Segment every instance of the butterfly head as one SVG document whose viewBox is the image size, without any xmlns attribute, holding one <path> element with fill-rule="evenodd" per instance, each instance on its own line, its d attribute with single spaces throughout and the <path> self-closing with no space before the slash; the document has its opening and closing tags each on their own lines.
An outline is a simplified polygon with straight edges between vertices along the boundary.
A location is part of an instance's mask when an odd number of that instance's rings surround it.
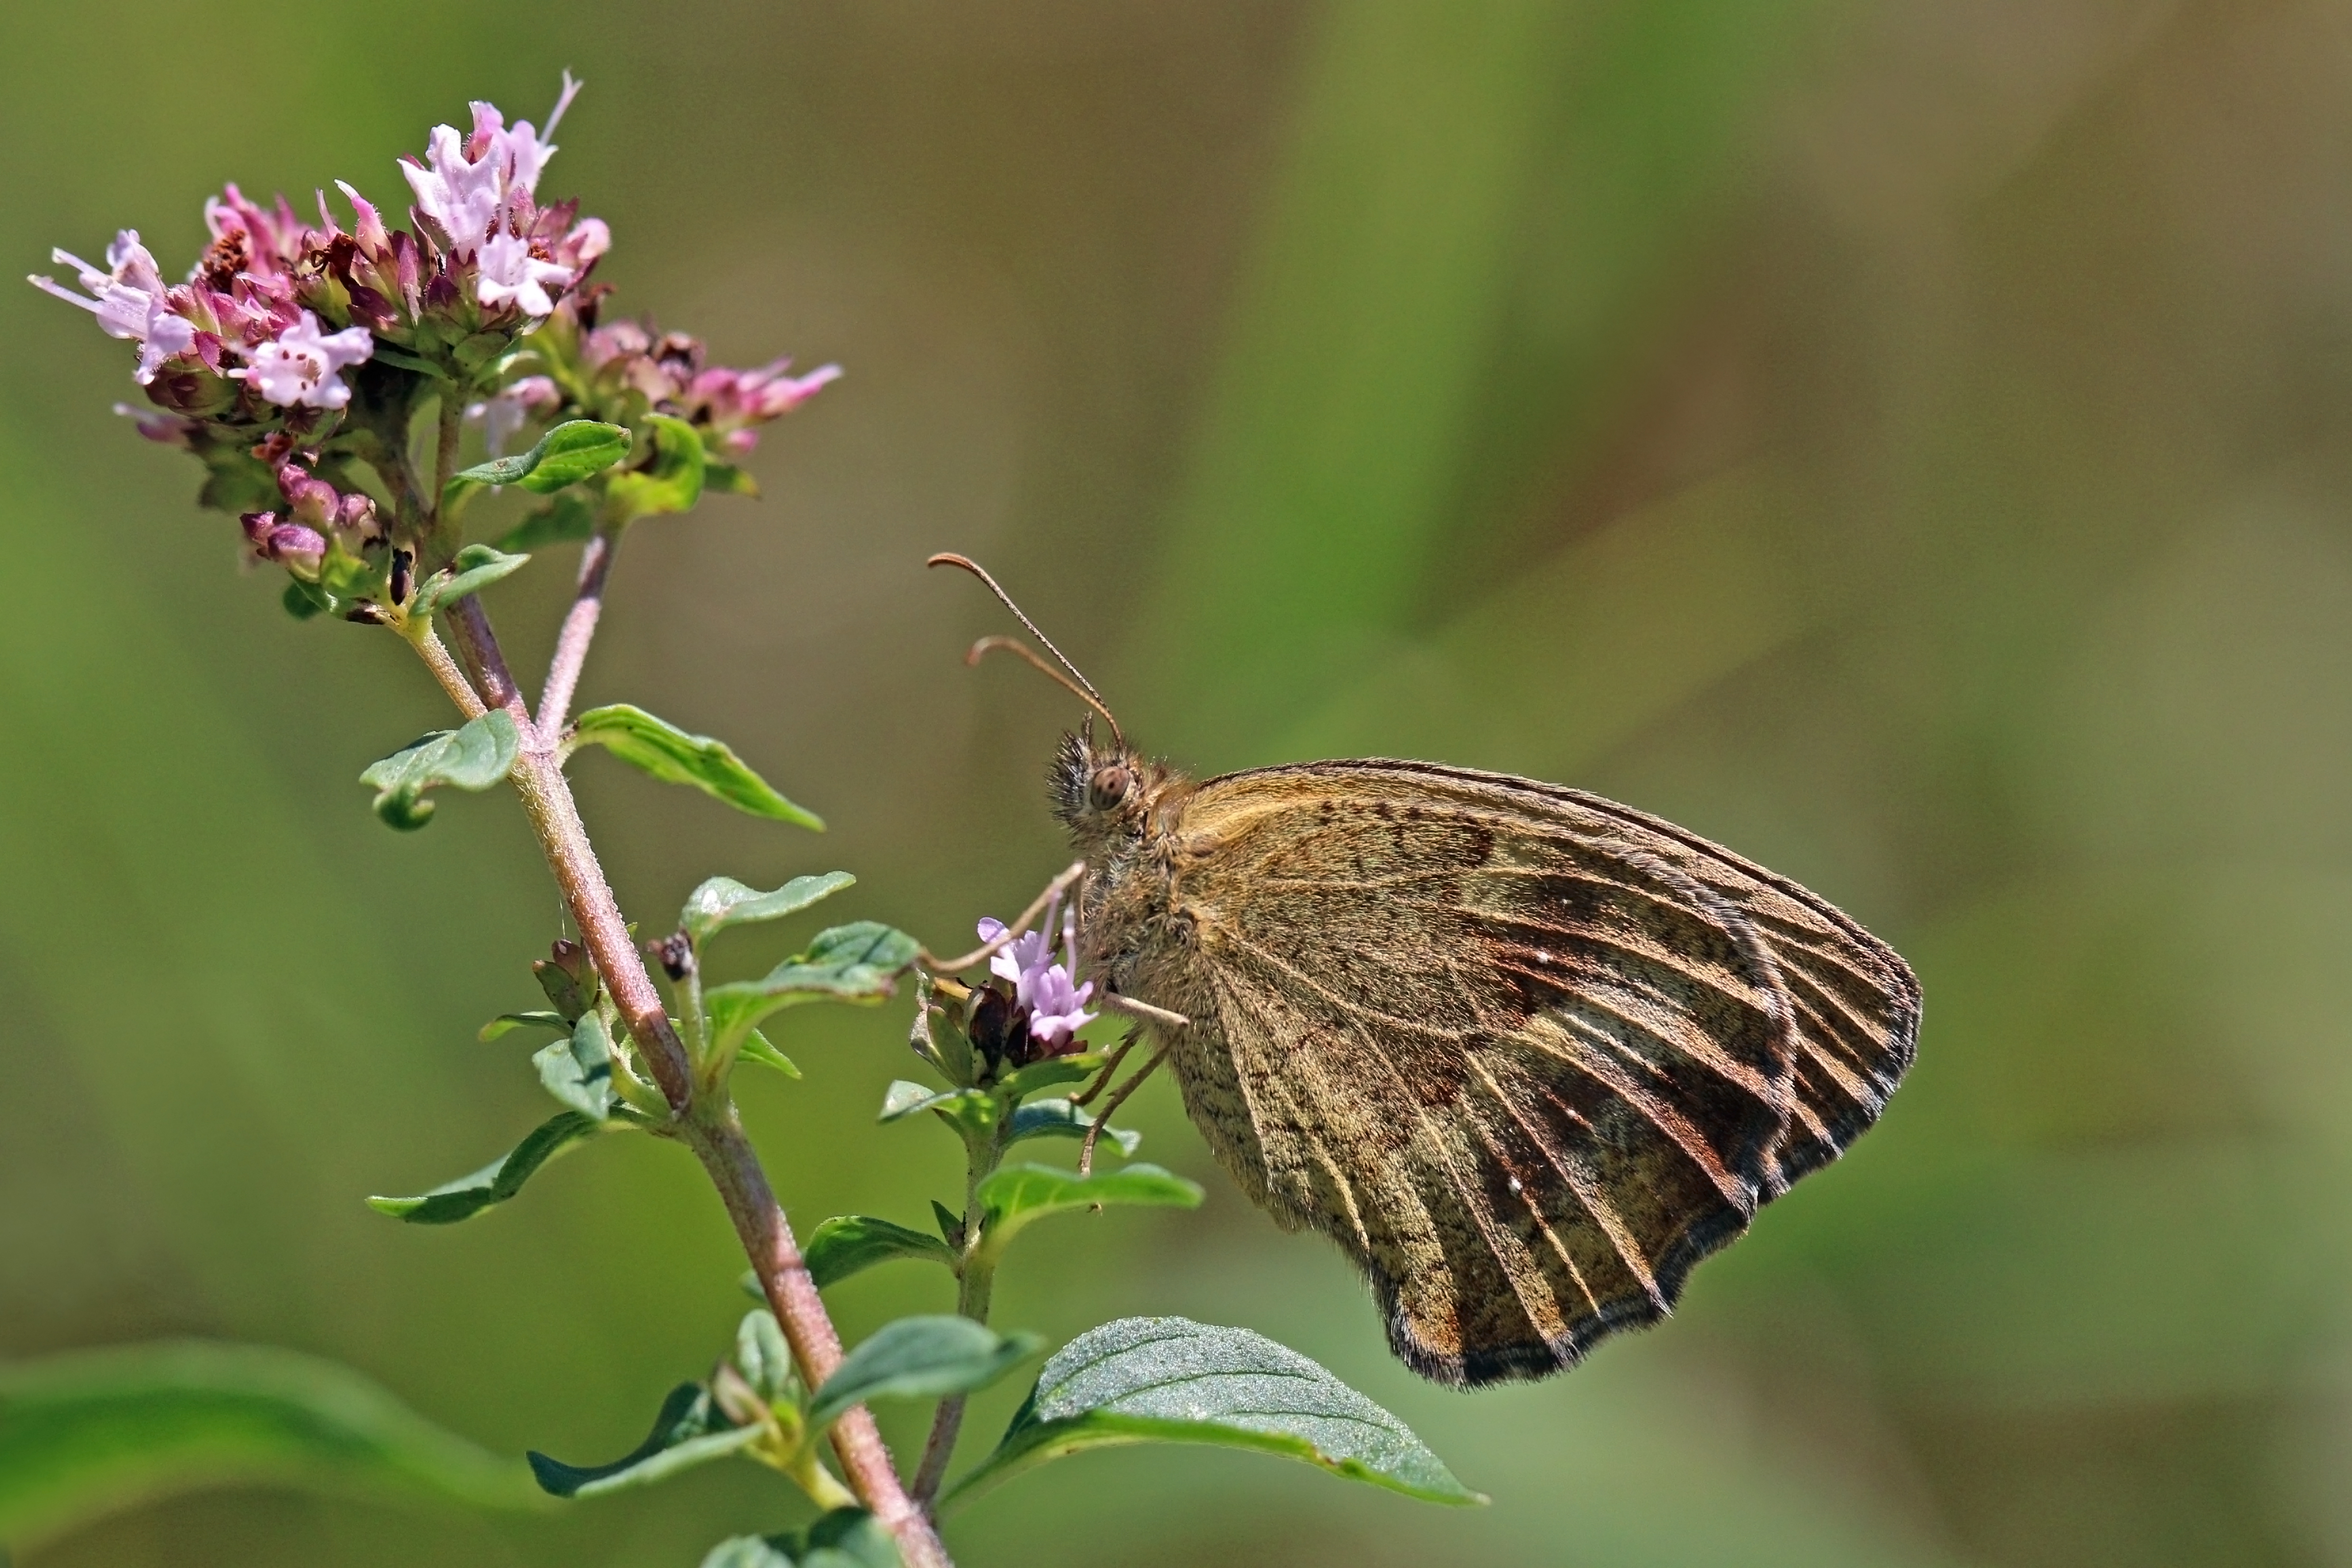
<svg viewBox="0 0 2352 1568">
<path fill-rule="evenodd" d="M 1066 733 L 1049 772 L 1049 790 L 1054 814 L 1070 831 L 1076 847 L 1090 860 L 1097 863 L 1140 840 L 1154 809 L 1165 795 L 1175 775 L 1163 764 L 1149 761 L 1115 735 L 1107 742 L 1097 741 L 1090 720 L 1076 732 Z"/>
</svg>

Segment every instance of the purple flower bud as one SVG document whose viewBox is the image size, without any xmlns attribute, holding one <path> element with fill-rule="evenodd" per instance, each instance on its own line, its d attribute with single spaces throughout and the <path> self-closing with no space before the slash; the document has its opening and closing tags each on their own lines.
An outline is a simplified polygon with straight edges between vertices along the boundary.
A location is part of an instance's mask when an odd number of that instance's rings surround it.
<svg viewBox="0 0 2352 1568">
<path fill-rule="evenodd" d="M 334 520 L 336 529 L 354 548 L 383 539 L 383 531 L 373 500 L 362 492 L 351 492 L 341 496 Z"/>
<path fill-rule="evenodd" d="M 269 511 L 257 511 L 239 514 L 239 522 L 248 542 L 254 550 L 257 559 L 267 559 L 267 548 L 270 532 L 277 523 L 277 514 Z"/>
<path fill-rule="evenodd" d="M 683 980 L 695 970 L 694 950 L 690 940 L 682 929 L 660 939 L 646 942 L 644 945 L 648 954 L 656 959 L 672 981 Z"/>
<path fill-rule="evenodd" d="M 289 505 L 291 515 L 305 524 L 316 528 L 327 526 L 337 519 L 342 497 L 328 483 L 314 477 L 295 463 L 289 462 L 278 468 L 277 476 L 278 486 Z"/>
<path fill-rule="evenodd" d="M 289 573 L 307 581 L 316 581 L 327 550 L 327 540 L 314 530 L 293 524 L 282 524 L 268 531 L 267 557 L 286 566 Z"/>
</svg>

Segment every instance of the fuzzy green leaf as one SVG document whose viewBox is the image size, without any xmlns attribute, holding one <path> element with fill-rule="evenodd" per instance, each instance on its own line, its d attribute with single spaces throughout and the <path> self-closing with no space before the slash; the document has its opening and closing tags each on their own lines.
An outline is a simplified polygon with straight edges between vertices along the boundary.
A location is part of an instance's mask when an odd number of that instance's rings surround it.
<svg viewBox="0 0 2352 1568">
<path fill-rule="evenodd" d="M 797 1568 L 793 1555 L 782 1543 L 782 1538 L 775 1540 L 754 1536 L 737 1536 L 719 1542 L 703 1558 L 698 1568 Z"/>
<path fill-rule="evenodd" d="M 884 1326 L 846 1355 L 815 1394 L 808 1413 L 812 1430 L 820 1430 L 851 1406 L 881 1398 L 931 1398 L 969 1392 L 994 1382 L 1035 1352 L 1040 1342 L 1033 1334 L 1001 1335 L 970 1319 L 948 1314 L 901 1318 Z"/>
<path fill-rule="evenodd" d="M 734 1365 L 761 1397 L 771 1402 L 786 1396 L 796 1384 L 797 1376 L 787 1344 L 774 1314 L 763 1306 L 748 1312 L 739 1325 Z"/>
<path fill-rule="evenodd" d="M 928 1259 L 953 1268 L 955 1254 L 940 1238 L 868 1215 L 844 1215 L 826 1219 L 809 1236 L 803 1257 L 815 1283 L 822 1289 L 878 1264 L 900 1258 Z"/>
<path fill-rule="evenodd" d="M 597 516 L 595 508 L 577 491 L 567 491 L 552 497 L 548 504 L 531 512 L 498 542 L 500 549 L 510 552 L 530 552 L 561 542 L 584 542 L 595 533 Z"/>
<path fill-rule="evenodd" d="M 983 1243 L 1000 1250 L 1013 1237 L 1034 1220 L 1052 1214 L 1104 1205 L 1196 1207 L 1204 1194 L 1200 1185 L 1151 1164 L 1132 1164 L 1115 1171 L 1097 1171 L 1084 1177 L 1072 1171 L 1032 1163 L 1003 1164 L 982 1182 L 976 1194 L 988 1217 Z"/>
<path fill-rule="evenodd" d="M 564 1464 L 534 1450 L 527 1458 L 540 1486 L 551 1495 L 566 1498 L 593 1497 L 653 1482 L 740 1450 L 761 1436 L 761 1426 L 732 1426 L 704 1389 L 692 1383 L 675 1387 L 664 1403 L 646 1438 L 627 1455 L 602 1465 L 579 1467 Z"/>
<path fill-rule="evenodd" d="M 1100 1052 L 1082 1052 L 1034 1062 L 1003 1077 L 996 1086 L 996 1093 L 1011 1102 L 1046 1089 L 1083 1081 L 1097 1072 L 1108 1058 Z"/>
<path fill-rule="evenodd" d="M 698 942 L 730 926 L 777 919 L 793 914 L 855 883 L 852 874 L 837 872 L 797 877 L 773 891 L 761 893 L 731 878 L 712 877 L 693 890 L 681 910 L 679 927 Z"/>
<path fill-rule="evenodd" d="M 506 553 L 485 544 L 468 544 L 459 551 L 446 574 L 436 574 L 419 588 L 410 613 L 415 616 L 430 615 L 446 605 L 478 592 L 526 565 L 530 556 L 523 553 Z"/>
<path fill-rule="evenodd" d="M 699 436 L 690 425 L 669 416 L 651 415 L 647 421 L 654 449 L 653 460 L 646 468 L 615 474 L 607 484 L 607 510 L 614 521 L 623 523 L 643 517 L 687 511 L 697 503 L 705 486 L 708 458 Z"/>
<path fill-rule="evenodd" d="M 1063 1098 L 1031 1100 L 1020 1106 L 1011 1120 L 1006 1137 L 1007 1144 L 1036 1137 L 1064 1137 L 1082 1139 L 1094 1123 L 1094 1116 Z M 1098 1140 L 1098 1147 L 1105 1142 L 1116 1147 L 1123 1156 L 1131 1156 L 1140 1142 L 1139 1132 L 1106 1125 Z"/>
<path fill-rule="evenodd" d="M 799 1079 L 803 1076 L 797 1066 L 772 1045 L 760 1030 L 755 1028 L 749 1031 L 739 1046 L 738 1059 L 755 1062 L 777 1071 L 789 1079 Z"/>
<path fill-rule="evenodd" d="M 371 1196 L 366 1202 L 379 1212 L 415 1224 L 447 1224 L 464 1220 L 514 1196 L 541 1165 L 596 1132 L 624 1125 L 619 1121 L 600 1121 L 568 1110 L 538 1127 L 507 1155 L 475 1173 L 414 1197 Z"/>
<path fill-rule="evenodd" d="M 503 710 L 492 710 L 453 731 L 436 731 L 368 767 L 360 781 L 378 791 L 372 805 L 380 818 L 397 830 L 419 829 L 430 819 L 436 805 L 423 795 L 429 789 L 442 784 L 478 792 L 488 789 L 507 776 L 520 748 L 514 720 Z"/>
<path fill-rule="evenodd" d="M 689 784 L 748 814 L 822 830 L 822 819 L 782 796 L 724 743 L 709 737 L 693 735 L 632 705 L 615 704 L 583 711 L 576 721 L 571 747 L 594 743 L 663 782 Z"/>
<path fill-rule="evenodd" d="M 1151 1441 L 1202 1444 L 1255 1449 L 1306 1460 L 1345 1477 L 1433 1501 L 1465 1505 L 1486 1500 L 1464 1486 L 1402 1422 L 1301 1354 L 1247 1330 L 1205 1325 L 1180 1318 L 1124 1319 L 1088 1331 L 1052 1357 L 993 1454 L 953 1488 L 948 1501 L 961 1501 L 1034 1463 L 1092 1447 Z"/>
<path fill-rule="evenodd" d="M 630 432 L 618 426 L 577 419 L 552 427 L 528 453 L 494 459 L 453 475 L 443 490 L 444 510 L 458 506 L 478 490 L 494 486 L 518 485 L 535 493 L 549 494 L 596 474 L 628 457 L 631 445 Z"/>
<path fill-rule="evenodd" d="M 0 1363 L 0 1540 L 23 1549 L 121 1508 L 201 1488 L 268 1483 L 335 1488 L 393 1488 L 487 1507 L 530 1507 L 537 1501 L 521 1468 L 434 1426 L 374 1383 L 339 1364 L 274 1347 L 169 1341 Z"/>
<path fill-rule="evenodd" d="M 551 1042 L 531 1058 L 544 1089 L 560 1103 L 600 1122 L 606 1118 L 614 1100 L 611 1038 L 601 1016 L 593 1011 L 584 1014 L 569 1033 L 569 1037 Z"/>
<path fill-rule="evenodd" d="M 722 1542 L 707 1554 L 699 1568 L 902 1568 L 903 1561 L 887 1530 L 863 1509 L 845 1508 L 829 1511 L 812 1523 L 805 1532 L 781 1533 L 763 1537 L 743 1536 Z"/>
<path fill-rule="evenodd" d="M 484 1043 L 491 1042 L 519 1027 L 544 1028 L 567 1036 L 572 1032 L 572 1026 L 561 1014 L 551 1011 L 530 1011 L 503 1014 L 484 1025 L 478 1033 L 478 1039 Z"/>
<path fill-rule="evenodd" d="M 757 498 L 761 493 L 758 483 L 748 471 L 737 466 L 709 458 L 706 452 L 704 488 L 706 493 L 728 493 Z"/>
<path fill-rule="evenodd" d="M 919 947 L 910 936 L 877 922 L 864 921 L 823 931 L 806 952 L 782 963 L 760 980 L 731 983 L 709 989 L 704 995 L 706 1017 L 715 1050 L 723 1053 L 738 1048 L 746 1031 L 781 1007 L 815 1001 L 843 1001 L 871 1005 L 893 994 L 896 974 L 912 962 Z"/>
<path fill-rule="evenodd" d="M 994 1099 L 982 1089 L 931 1089 L 929 1086 L 906 1080 L 894 1080 L 889 1086 L 877 1121 L 885 1124 L 909 1118 L 924 1110 L 936 1110 L 955 1123 L 983 1131 L 993 1124 L 997 1107 Z"/>
</svg>

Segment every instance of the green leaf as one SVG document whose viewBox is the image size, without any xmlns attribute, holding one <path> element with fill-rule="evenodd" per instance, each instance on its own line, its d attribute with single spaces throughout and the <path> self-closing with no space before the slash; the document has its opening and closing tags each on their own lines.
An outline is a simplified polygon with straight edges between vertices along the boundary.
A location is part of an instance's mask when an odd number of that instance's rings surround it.
<svg viewBox="0 0 2352 1568">
<path fill-rule="evenodd" d="M 450 479 L 443 491 L 444 510 L 460 505 L 481 489 L 516 484 L 535 493 L 549 494 L 599 473 L 629 455 L 631 434 L 622 426 L 577 419 L 552 427 L 528 453 L 494 459 L 462 471 Z"/>
<path fill-rule="evenodd" d="M 803 1540 L 793 1543 L 801 1549 L 800 1568 L 903 1568 L 901 1556 L 888 1532 L 875 1517 L 861 1508 L 848 1507 L 827 1511 L 809 1526 Z"/>
<path fill-rule="evenodd" d="M 1094 1117 L 1065 1099 L 1046 1099 L 1025 1102 L 1014 1111 L 1006 1136 L 1007 1144 L 1036 1137 L 1083 1138 L 1094 1123 Z M 1123 1156 L 1131 1156 L 1140 1142 L 1139 1132 L 1106 1125 L 1097 1142 L 1115 1145 Z"/>
<path fill-rule="evenodd" d="M 1107 1059 L 1105 1053 L 1083 1052 L 1038 1061 L 1003 1077 L 996 1086 L 996 1093 L 1012 1102 L 1048 1088 L 1082 1081 L 1097 1074 Z"/>
<path fill-rule="evenodd" d="M 1003 1164 L 980 1183 L 976 1194 L 987 1216 L 983 1245 L 1000 1249 L 1032 1221 L 1055 1213 L 1102 1205 L 1196 1207 L 1202 1199 L 1202 1187 L 1150 1163 L 1129 1165 L 1115 1171 L 1097 1171 L 1084 1178 L 1074 1172 L 1034 1163 Z"/>
<path fill-rule="evenodd" d="M 589 710 L 577 719 L 570 745 L 600 744 L 631 764 L 664 782 L 689 784 L 746 813 L 822 830 L 822 819 L 782 796 L 720 741 L 687 732 L 632 705 L 617 704 Z"/>
<path fill-rule="evenodd" d="M 1032 1334 L 1003 1336 L 970 1319 L 948 1314 L 901 1318 L 885 1325 L 845 1357 L 812 1401 L 809 1417 L 812 1431 L 821 1430 L 851 1406 L 882 1398 L 928 1398 L 969 1392 L 994 1382 L 1035 1352 L 1040 1342 Z"/>
<path fill-rule="evenodd" d="M 1205 1325 L 1180 1318 L 1138 1318 L 1117 1321 L 1084 1334 L 1052 1357 L 993 1454 L 953 1488 L 947 1501 L 961 1501 L 1034 1463 L 1088 1448 L 1148 1441 L 1194 1443 L 1255 1449 L 1298 1458 L 1341 1475 L 1431 1501 L 1465 1505 L 1487 1500 L 1464 1487 L 1402 1422 L 1299 1353 L 1247 1330 Z"/>
<path fill-rule="evenodd" d="M 520 1468 L 431 1424 L 373 1382 L 337 1363 L 267 1346 L 168 1341 L 0 1363 L 0 1539 L 21 1550 L 122 1508 L 205 1487 L 282 1484 L 334 1489 L 400 1489 L 485 1507 L 530 1507 L 537 1501 Z"/>
<path fill-rule="evenodd" d="M 865 1510 L 845 1507 L 823 1515 L 804 1532 L 780 1533 L 764 1537 L 740 1536 L 719 1543 L 704 1559 L 700 1568 L 902 1568 L 902 1559 L 886 1529 Z"/>
<path fill-rule="evenodd" d="M 893 994 L 896 974 L 912 962 L 919 947 L 910 936 L 877 922 L 864 921 L 823 931 L 805 953 L 784 962 L 761 980 L 731 983 L 709 989 L 704 995 L 705 1016 L 716 1052 L 736 1050 L 747 1031 L 773 1011 L 801 1003 L 831 1000 L 871 1005 Z"/>
<path fill-rule="evenodd" d="M 548 1044 L 531 1058 L 544 1089 L 562 1104 L 596 1121 L 604 1121 L 614 1102 L 612 1042 L 601 1016 L 593 1011 L 584 1014 L 565 1038 Z"/>
<path fill-rule="evenodd" d="M 778 1071 L 789 1079 L 799 1079 L 803 1076 L 798 1067 L 772 1045 L 760 1030 L 754 1028 L 746 1035 L 739 1047 L 739 1059 L 752 1061 Z"/>
<path fill-rule="evenodd" d="M 762 1307 L 747 1313 L 738 1328 L 735 1366 L 761 1398 L 772 1402 L 786 1396 L 796 1384 L 797 1376 L 785 1339 L 772 1312 Z"/>
<path fill-rule="evenodd" d="M 371 357 L 373 362 L 388 363 L 445 381 L 451 379 L 443 368 L 430 361 L 391 346 L 379 340 L 375 342 Z"/>
<path fill-rule="evenodd" d="M 435 810 L 434 803 L 424 798 L 424 791 L 443 784 L 477 792 L 488 789 L 506 776 L 519 751 L 519 737 L 512 719 L 504 710 L 492 710 L 453 731 L 436 731 L 368 767 L 360 781 L 378 791 L 372 805 L 378 816 L 395 829 L 411 830 L 424 826 Z"/>
<path fill-rule="evenodd" d="M 679 925 L 698 943 L 729 926 L 778 919 L 797 912 L 855 883 L 856 878 L 845 871 L 797 877 L 773 891 L 761 893 L 731 878 L 714 877 L 695 889 L 681 910 Z"/>
<path fill-rule="evenodd" d="M 503 1014 L 485 1024 L 478 1033 L 478 1039 L 484 1043 L 493 1041 L 519 1027 L 545 1028 L 569 1037 L 573 1027 L 561 1014 L 550 1011 L 530 1011 Z"/>
<path fill-rule="evenodd" d="M 877 1121 L 886 1124 L 906 1119 L 926 1110 L 943 1110 L 952 1106 L 990 1100 L 985 1091 L 972 1089 L 956 1089 L 935 1090 L 927 1085 L 908 1080 L 895 1080 L 887 1088 L 885 1100 L 877 1115 Z"/>
<path fill-rule="evenodd" d="M 533 1474 L 543 1490 L 562 1498 L 593 1497 L 653 1482 L 742 1449 L 763 1435 L 761 1426 L 732 1426 L 704 1389 L 691 1383 L 676 1387 L 664 1403 L 646 1438 L 627 1455 L 601 1466 L 569 1466 L 534 1450 L 527 1455 Z"/>
<path fill-rule="evenodd" d="M 699 498 L 706 481 L 707 456 L 699 436 L 689 424 L 668 416 L 650 415 L 647 419 L 654 449 L 653 460 L 647 468 L 614 475 L 607 484 L 607 510 L 614 522 L 625 522 L 647 516 L 682 512 L 693 507 Z"/>
<path fill-rule="evenodd" d="M 709 458 L 706 454 L 704 488 L 706 492 L 735 494 L 757 498 L 761 493 L 757 482 L 747 471 L 736 466 Z"/>
<path fill-rule="evenodd" d="M 986 1090 L 971 1088 L 932 1091 L 928 1086 L 898 1079 L 890 1085 L 877 1121 L 885 1123 L 904 1120 L 924 1110 L 935 1111 L 965 1134 L 984 1136 L 995 1126 L 1001 1103 Z"/>
<path fill-rule="evenodd" d="M 331 597 L 316 585 L 296 580 L 289 581 L 281 597 L 281 605 L 288 614 L 299 621 L 310 619 L 332 607 Z"/>
<path fill-rule="evenodd" d="M 498 542 L 500 549 L 511 552 L 532 552 L 556 543 L 582 542 L 593 537 L 596 530 L 597 513 L 595 507 L 578 491 L 567 491 L 555 495 L 548 504 L 530 513 Z"/>
<path fill-rule="evenodd" d="M 844 1215 L 826 1219 L 809 1236 L 803 1257 L 816 1285 L 822 1289 L 880 1263 L 901 1258 L 929 1259 L 953 1269 L 956 1261 L 954 1254 L 940 1238 L 868 1215 Z"/>
<path fill-rule="evenodd" d="M 476 593 L 527 564 L 530 555 L 506 553 L 485 544 L 468 544 L 459 551 L 446 574 L 436 574 L 418 589 L 411 615 L 430 615 L 441 607 Z"/>
<path fill-rule="evenodd" d="M 415 1197 L 371 1196 L 366 1202 L 377 1211 L 414 1224 L 447 1224 L 464 1220 L 515 1195 L 540 1167 L 577 1142 L 598 1132 L 624 1124 L 615 1121 L 600 1121 L 569 1110 L 539 1126 L 507 1155 L 477 1172 Z"/>
</svg>

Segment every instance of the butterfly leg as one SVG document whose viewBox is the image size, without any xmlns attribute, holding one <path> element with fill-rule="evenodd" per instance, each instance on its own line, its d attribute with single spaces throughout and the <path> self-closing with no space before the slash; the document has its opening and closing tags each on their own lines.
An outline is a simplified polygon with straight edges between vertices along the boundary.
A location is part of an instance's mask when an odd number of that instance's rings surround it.
<svg viewBox="0 0 2352 1568">
<path fill-rule="evenodd" d="M 1156 1068 L 1166 1057 L 1165 1047 L 1154 1050 L 1150 1059 L 1115 1092 L 1094 1117 L 1082 1142 L 1077 1171 L 1082 1178 L 1090 1173 L 1092 1159 L 1098 1136 L 1112 1114 Z"/>
<path fill-rule="evenodd" d="M 1108 1086 L 1129 1052 L 1141 1037 L 1141 1029 L 1139 1026 L 1131 1028 L 1114 1050 L 1091 1085 L 1079 1094 L 1071 1098 L 1073 1108 L 1083 1108 L 1100 1095 Z"/>
</svg>

